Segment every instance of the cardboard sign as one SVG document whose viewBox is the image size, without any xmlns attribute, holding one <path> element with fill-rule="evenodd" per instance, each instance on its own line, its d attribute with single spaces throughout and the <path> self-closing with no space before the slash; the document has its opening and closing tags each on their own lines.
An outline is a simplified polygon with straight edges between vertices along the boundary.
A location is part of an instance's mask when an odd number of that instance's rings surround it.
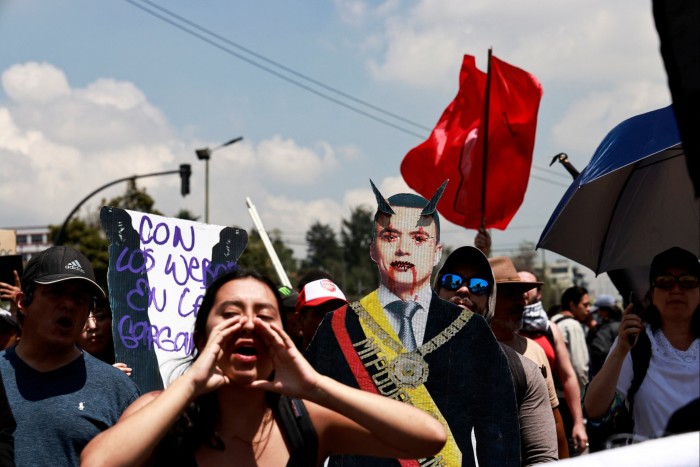
<svg viewBox="0 0 700 467">
<path fill-rule="evenodd" d="M 369 254 L 379 269 L 380 287 L 361 299 L 337 310 L 322 322 L 305 352 L 306 357 L 319 372 L 351 386 L 411 404 L 431 414 L 444 425 L 449 437 L 441 451 L 431 458 L 414 461 L 400 460 L 395 465 L 428 466 L 520 465 L 519 423 L 511 375 L 506 358 L 483 317 L 441 299 L 432 291 L 430 277 L 442 254 L 438 216 L 436 206 L 444 184 L 430 201 L 414 194 L 398 194 L 385 199 L 372 183 L 378 204 Z M 329 466 L 354 465 L 373 466 L 388 465 L 384 459 L 341 457 L 331 456 Z"/>
<path fill-rule="evenodd" d="M 0 256 L 12 255 L 16 255 L 16 231 L 14 230 L 0 229 Z"/>
<path fill-rule="evenodd" d="M 247 243 L 247 234 L 244 230 L 160 216 L 104 206 L 100 214 L 102 225 L 110 241 L 108 278 L 110 307 L 113 315 L 112 327 L 115 346 L 116 361 L 125 363 L 133 369 L 132 377 L 143 392 L 161 389 L 176 377 L 179 369 L 191 353 L 194 345 L 192 332 L 195 318 L 207 285 L 220 275 L 237 267 L 236 263 Z"/>
</svg>

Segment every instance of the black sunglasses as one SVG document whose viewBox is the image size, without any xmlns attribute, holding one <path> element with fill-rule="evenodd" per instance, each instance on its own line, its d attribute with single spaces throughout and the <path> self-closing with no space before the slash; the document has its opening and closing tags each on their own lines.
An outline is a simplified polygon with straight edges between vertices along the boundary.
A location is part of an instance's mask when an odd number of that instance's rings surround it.
<svg viewBox="0 0 700 467">
<path fill-rule="evenodd" d="M 464 285 L 466 285 L 471 293 L 479 296 L 488 294 L 490 292 L 491 286 L 488 280 L 478 277 L 465 277 L 458 274 L 451 273 L 447 273 L 440 276 L 439 278 L 441 287 L 451 291 L 456 291 Z"/>
<path fill-rule="evenodd" d="M 678 283 L 679 287 L 683 289 L 692 289 L 700 286 L 700 278 L 697 276 L 688 274 L 684 275 L 676 276 L 668 274 L 659 276 L 656 277 L 653 282 L 654 287 L 666 290 L 669 290 L 673 288 L 675 283 Z"/>
</svg>

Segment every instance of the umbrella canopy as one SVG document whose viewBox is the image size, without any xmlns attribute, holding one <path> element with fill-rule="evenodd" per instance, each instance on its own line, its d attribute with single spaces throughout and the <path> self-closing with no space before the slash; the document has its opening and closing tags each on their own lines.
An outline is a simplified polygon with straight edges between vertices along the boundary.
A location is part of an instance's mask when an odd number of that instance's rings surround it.
<svg viewBox="0 0 700 467">
<path fill-rule="evenodd" d="M 611 270 L 648 266 L 656 254 L 673 246 L 680 246 L 700 257 L 700 199 L 695 198 L 673 110 L 670 106 L 628 119 L 617 126 L 602 141 L 588 165 L 573 182 L 556 208 L 542 234 L 537 246 L 560 254 L 599 273 Z"/>
</svg>

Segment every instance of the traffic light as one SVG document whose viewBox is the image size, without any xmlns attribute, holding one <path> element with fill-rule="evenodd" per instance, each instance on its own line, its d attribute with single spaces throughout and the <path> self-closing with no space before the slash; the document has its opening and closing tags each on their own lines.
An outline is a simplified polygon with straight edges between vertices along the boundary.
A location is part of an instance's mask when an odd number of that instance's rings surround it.
<svg viewBox="0 0 700 467">
<path fill-rule="evenodd" d="M 190 193 L 190 187 L 191 165 L 189 164 L 181 164 L 180 166 L 181 188 L 181 193 L 183 197 Z"/>
<path fill-rule="evenodd" d="M 197 156 L 199 160 L 209 160 L 211 155 L 212 149 L 211 151 L 208 147 L 203 149 L 198 149 L 195 151 Z"/>
</svg>

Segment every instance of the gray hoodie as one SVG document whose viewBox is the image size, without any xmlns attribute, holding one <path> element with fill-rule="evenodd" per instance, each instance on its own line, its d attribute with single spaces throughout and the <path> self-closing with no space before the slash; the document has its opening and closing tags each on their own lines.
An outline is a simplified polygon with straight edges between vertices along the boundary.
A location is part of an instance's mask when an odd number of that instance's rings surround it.
<svg viewBox="0 0 700 467">
<path fill-rule="evenodd" d="M 489 295 L 487 309 L 484 317 L 488 323 L 494 315 L 496 296 L 496 287 L 495 278 L 487 258 L 479 249 L 471 246 L 464 246 L 455 250 L 449 255 L 440 269 L 435 279 L 434 290 L 438 293 L 440 289 L 439 278 L 443 273 L 453 270 L 454 265 L 468 263 L 475 266 L 478 270 L 483 271 L 486 277 L 492 285 L 492 289 Z"/>
</svg>

